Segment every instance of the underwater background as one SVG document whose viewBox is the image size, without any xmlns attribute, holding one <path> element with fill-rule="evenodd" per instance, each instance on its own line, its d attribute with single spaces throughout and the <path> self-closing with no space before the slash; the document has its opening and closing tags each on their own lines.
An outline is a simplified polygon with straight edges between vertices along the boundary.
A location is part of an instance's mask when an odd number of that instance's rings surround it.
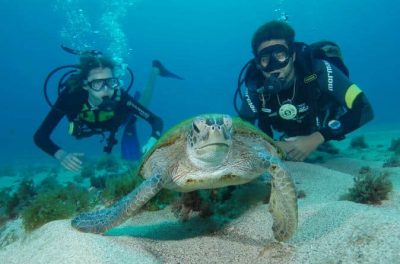
<svg viewBox="0 0 400 264">
<path fill-rule="evenodd" d="M 201 1 L 165 0 L 54 0 L 22 1 L 0 0 L 1 40 L 1 96 L 0 164 L 22 165 L 40 161 L 53 162 L 51 158 L 36 147 L 33 142 L 33 134 L 49 110 L 43 95 L 43 84 L 48 72 L 59 66 L 77 63 L 78 58 L 60 49 L 60 44 L 79 49 L 98 49 L 121 57 L 134 70 L 135 82 L 131 92 L 143 89 L 153 59 L 158 59 L 174 72 L 184 77 L 184 81 L 158 78 L 150 109 L 162 118 L 166 129 L 188 117 L 204 112 L 220 112 L 234 115 L 233 98 L 240 69 L 251 57 L 250 41 L 253 33 L 264 22 L 280 18 L 283 13 L 288 14 L 289 22 L 296 31 L 296 40 L 308 43 L 325 39 L 337 42 L 341 48 L 352 79 L 366 93 L 374 108 L 376 118 L 363 129 L 370 129 L 374 127 L 398 127 L 400 123 L 399 108 L 400 88 L 399 81 L 400 55 L 399 48 L 400 2 L 393 0 L 380 1 L 368 0 L 308 0 L 304 1 L 286 0 L 205 0 Z M 99 143 L 100 137 L 76 141 L 67 134 L 67 123 L 65 119 L 52 136 L 55 141 L 69 151 L 84 152 L 88 155 L 101 155 L 103 143 Z M 141 143 L 150 135 L 150 128 L 142 121 L 139 127 Z M 56 80 L 48 87 L 50 96 L 54 102 L 56 93 Z M 119 148 L 115 148 L 114 153 L 119 154 Z"/>
</svg>

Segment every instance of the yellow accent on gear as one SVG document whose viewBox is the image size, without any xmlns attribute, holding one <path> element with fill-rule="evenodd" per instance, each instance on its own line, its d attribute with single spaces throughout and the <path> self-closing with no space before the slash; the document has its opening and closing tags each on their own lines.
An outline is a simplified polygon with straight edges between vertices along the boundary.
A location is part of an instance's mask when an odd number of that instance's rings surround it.
<svg viewBox="0 0 400 264">
<path fill-rule="evenodd" d="M 357 85 L 353 84 L 347 89 L 345 96 L 345 98 L 346 106 L 350 109 L 352 108 L 354 100 L 355 100 L 360 93 L 362 93 L 362 91 Z"/>
<path fill-rule="evenodd" d="M 112 111 L 100 111 L 99 114 L 99 122 L 103 122 L 108 120 L 112 118 L 113 118 L 114 114 L 114 112 Z"/>
<path fill-rule="evenodd" d="M 104 122 L 113 118 L 115 114 L 114 111 L 99 111 L 96 119 L 96 115 L 95 112 L 91 110 L 89 110 L 89 107 L 85 104 L 84 104 L 80 113 L 79 114 L 79 118 L 89 123 L 102 122 Z"/>
<path fill-rule="evenodd" d="M 85 104 L 84 104 L 80 113 L 79 114 L 79 118 L 86 121 L 86 122 L 93 123 L 95 122 L 95 117 L 94 112 L 89 110 L 89 107 Z"/>
</svg>

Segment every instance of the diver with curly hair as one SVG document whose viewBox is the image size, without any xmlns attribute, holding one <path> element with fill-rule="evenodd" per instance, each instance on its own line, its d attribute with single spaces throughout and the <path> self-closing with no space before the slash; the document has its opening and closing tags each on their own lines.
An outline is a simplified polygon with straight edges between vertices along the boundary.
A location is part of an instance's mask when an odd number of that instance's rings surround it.
<svg viewBox="0 0 400 264">
<path fill-rule="evenodd" d="M 77 139 L 109 133 L 107 144 L 104 148 L 104 152 L 109 153 L 117 142 L 115 135 L 119 128 L 130 120 L 131 125 L 137 117 L 145 120 L 152 128 L 151 136 L 141 150 L 143 154 L 153 146 L 161 135 L 163 127 L 163 120 L 149 110 L 122 88 L 120 79 L 117 75 L 117 64 L 112 59 L 97 52 L 79 52 L 80 58 L 77 73 L 70 76 L 65 83 L 66 88 L 62 90 L 51 109 L 34 135 L 34 143 L 46 153 L 56 158 L 64 168 L 73 171 L 79 171 L 82 167 L 81 157 L 85 154 L 65 150 L 51 140 L 50 136 L 65 115 L 69 122 L 69 133 Z M 143 99 L 146 104 L 153 89 L 155 77 L 160 76 L 182 79 L 180 77 L 166 70 L 159 61 L 153 61 L 153 66 L 147 84 L 147 96 Z M 67 48 L 62 47 L 69 52 Z"/>
</svg>

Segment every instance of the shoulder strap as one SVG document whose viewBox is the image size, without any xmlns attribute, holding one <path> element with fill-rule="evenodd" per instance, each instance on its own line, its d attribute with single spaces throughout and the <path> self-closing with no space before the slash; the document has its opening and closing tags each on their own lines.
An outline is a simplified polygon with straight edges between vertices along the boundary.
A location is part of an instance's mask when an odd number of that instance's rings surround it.
<svg viewBox="0 0 400 264">
<path fill-rule="evenodd" d="M 308 45 L 302 42 L 295 42 L 295 46 L 296 58 L 295 63 L 296 71 L 298 71 L 298 76 L 300 76 L 302 82 L 308 92 L 307 95 L 307 100 L 310 107 L 310 111 L 311 115 L 310 122 L 309 126 L 315 130 L 318 125 L 317 116 L 318 106 L 317 101 L 320 94 L 320 90 L 319 85 L 317 80 L 318 78 L 317 74 L 313 70 L 313 63 L 314 57 L 312 51 Z"/>
<path fill-rule="evenodd" d="M 295 66 L 297 71 L 299 72 L 302 77 L 302 82 L 306 85 L 308 85 L 312 83 L 317 79 L 317 75 L 313 71 L 313 62 L 314 58 L 311 48 L 310 50 L 310 46 L 302 42 L 294 42 L 294 47 L 296 54 Z"/>
</svg>

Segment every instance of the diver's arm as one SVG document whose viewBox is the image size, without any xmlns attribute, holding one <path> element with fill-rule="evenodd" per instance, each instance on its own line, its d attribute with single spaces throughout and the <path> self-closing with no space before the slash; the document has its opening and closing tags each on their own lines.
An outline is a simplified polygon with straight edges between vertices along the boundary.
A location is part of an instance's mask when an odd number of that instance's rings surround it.
<svg viewBox="0 0 400 264">
<path fill-rule="evenodd" d="M 322 71 L 320 73 L 319 82 L 321 88 L 321 92 L 329 94 L 333 100 L 335 100 L 346 110 L 345 113 L 337 118 L 339 126 L 330 126 L 328 121 L 319 131 L 323 136 L 325 141 L 332 140 L 338 140 L 343 139 L 345 135 L 357 129 L 373 119 L 374 116 L 372 107 L 363 91 L 355 84 L 348 79 L 344 74 L 333 65 L 322 61 L 323 63 Z"/>
<path fill-rule="evenodd" d="M 54 107 L 50 111 L 34 135 L 34 141 L 37 146 L 43 151 L 57 159 L 63 167 L 71 171 L 78 172 L 81 168 L 82 163 L 80 159 L 83 155 L 83 153 L 69 153 L 64 150 L 59 146 L 52 141 L 50 137 L 52 133 L 57 126 L 61 120 L 65 115 L 65 113 L 58 109 L 63 109 L 63 105 L 66 99 L 61 99 L 61 101 L 59 97 Z"/>
<path fill-rule="evenodd" d="M 359 128 L 368 122 L 372 120 L 374 116 L 372 108 L 366 97 L 364 93 L 360 93 L 352 102 L 352 107 L 343 115 L 337 118 L 341 125 L 341 127 L 337 129 L 333 129 L 329 127 L 324 127 L 318 131 L 322 134 L 323 138 L 324 136 L 325 141 L 339 139 L 343 139 L 345 135 Z"/>
<path fill-rule="evenodd" d="M 38 147 L 49 155 L 54 156 L 56 152 L 61 148 L 52 141 L 50 137 L 52 133 L 55 128 L 59 123 L 65 114 L 55 108 L 52 108 L 35 133 L 33 138 L 35 143 Z"/>
</svg>

